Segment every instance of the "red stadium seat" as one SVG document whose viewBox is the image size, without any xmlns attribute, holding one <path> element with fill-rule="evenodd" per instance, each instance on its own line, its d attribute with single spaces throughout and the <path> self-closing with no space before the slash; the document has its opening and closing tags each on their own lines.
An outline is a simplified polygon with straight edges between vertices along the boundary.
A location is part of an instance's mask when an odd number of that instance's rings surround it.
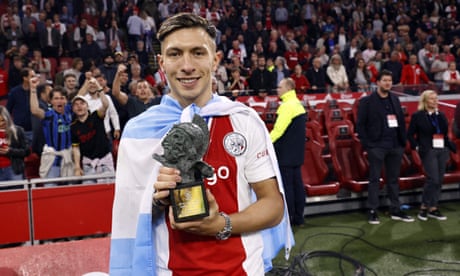
<svg viewBox="0 0 460 276">
<path fill-rule="evenodd" d="M 353 131 L 353 126 L 345 123 L 344 124 L 336 126 L 329 137 L 329 146 L 331 154 L 332 162 L 336 175 L 338 176 L 341 187 L 359 193 L 367 190 L 368 180 L 368 164 L 364 157 L 362 148 L 360 143 Z"/>
<path fill-rule="evenodd" d="M 25 179 L 39 178 L 39 172 L 40 160 L 39 156 L 35 153 L 31 153 L 29 156 L 25 157 L 24 161 L 25 165 L 24 175 Z"/>
<path fill-rule="evenodd" d="M 340 186 L 338 181 L 328 181 L 326 180 L 330 173 L 329 168 L 322 155 L 324 147 L 313 138 L 311 132 L 307 132 L 307 138 L 305 144 L 305 152 L 304 163 L 301 169 L 302 171 L 302 177 L 305 189 L 308 196 L 312 196 L 333 195 L 338 193 Z"/>
<path fill-rule="evenodd" d="M 409 144 L 408 144 L 403 155 L 400 174 L 399 178 L 399 182 L 400 190 L 406 190 L 418 188 L 423 186 L 425 181 L 425 177 L 422 163 L 417 151 L 410 149 Z"/>
</svg>

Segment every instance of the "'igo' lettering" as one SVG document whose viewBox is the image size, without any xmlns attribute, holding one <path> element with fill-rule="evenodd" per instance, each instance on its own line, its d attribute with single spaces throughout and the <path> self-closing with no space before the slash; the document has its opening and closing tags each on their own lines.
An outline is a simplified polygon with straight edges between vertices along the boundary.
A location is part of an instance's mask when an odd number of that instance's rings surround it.
<svg viewBox="0 0 460 276">
<path fill-rule="evenodd" d="M 229 178 L 230 174 L 229 168 L 225 166 L 221 166 L 216 170 L 216 174 L 215 172 L 212 177 L 208 178 L 207 177 L 208 182 L 207 184 L 212 186 L 216 184 L 218 179 L 220 179 L 224 180 Z"/>
</svg>

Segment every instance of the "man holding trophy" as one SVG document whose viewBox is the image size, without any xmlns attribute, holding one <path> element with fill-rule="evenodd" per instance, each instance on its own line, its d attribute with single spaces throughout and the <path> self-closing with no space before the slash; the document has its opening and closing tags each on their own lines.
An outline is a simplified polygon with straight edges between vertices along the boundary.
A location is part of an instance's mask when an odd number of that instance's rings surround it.
<svg viewBox="0 0 460 276">
<path fill-rule="evenodd" d="M 215 42 L 216 28 L 204 19 L 194 14 L 182 13 L 171 17 L 163 22 L 158 32 L 158 38 L 161 43 L 161 55 L 158 60 L 162 70 L 166 75 L 171 92 L 163 97 L 160 104 L 151 108 L 129 121 L 125 128 L 119 147 L 113 215 L 110 266 L 110 275 L 262 275 L 271 268 L 271 261 L 283 246 L 289 251 L 293 243 L 292 233 L 286 211 L 282 185 L 275 154 L 269 135 L 264 124 L 255 111 L 244 105 L 212 93 L 211 77 L 219 63 Z"/>
</svg>

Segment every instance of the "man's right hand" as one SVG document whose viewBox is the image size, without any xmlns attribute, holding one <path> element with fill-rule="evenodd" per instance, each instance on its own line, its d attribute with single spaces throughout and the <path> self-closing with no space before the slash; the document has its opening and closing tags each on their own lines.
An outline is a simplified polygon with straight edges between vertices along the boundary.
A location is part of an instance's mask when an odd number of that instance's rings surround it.
<svg viewBox="0 0 460 276">
<path fill-rule="evenodd" d="M 169 205 L 169 199 L 168 201 L 170 190 L 176 187 L 176 183 L 181 182 L 180 172 L 178 169 L 167 167 L 162 166 L 159 170 L 157 180 L 154 184 L 153 203 L 158 202 L 162 205 Z"/>
<path fill-rule="evenodd" d="M 31 90 L 35 90 L 36 91 L 38 84 L 39 86 L 40 80 L 38 77 L 32 77 L 29 81 L 29 85 Z"/>
</svg>

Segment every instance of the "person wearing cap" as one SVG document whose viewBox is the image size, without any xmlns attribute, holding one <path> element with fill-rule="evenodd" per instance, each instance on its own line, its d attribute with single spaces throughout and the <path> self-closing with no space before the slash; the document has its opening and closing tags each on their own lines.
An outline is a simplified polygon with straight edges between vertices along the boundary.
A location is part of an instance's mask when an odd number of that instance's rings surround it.
<svg viewBox="0 0 460 276">
<path fill-rule="evenodd" d="M 31 95 L 30 98 L 30 107 L 32 115 L 41 120 L 45 142 L 40 161 L 39 175 L 43 178 L 51 178 L 69 176 L 74 176 L 73 166 L 74 167 L 72 158 L 70 125 L 72 121 L 72 114 L 71 105 L 68 103 L 66 91 L 61 87 L 54 87 L 50 93 L 50 100 L 51 108 L 44 110 L 40 108 L 37 95 L 36 95 L 39 82 L 39 77 L 33 77 L 29 79 Z M 56 183 L 48 183 L 44 186 L 56 186 Z"/>
<path fill-rule="evenodd" d="M 90 113 L 99 109 L 103 104 L 103 100 L 107 100 L 108 104 L 107 112 L 105 112 L 104 124 L 105 126 L 105 131 L 108 137 L 112 137 L 110 135 L 112 131 L 111 124 L 113 127 L 113 138 L 117 140 L 120 136 L 120 124 L 118 114 L 116 109 L 108 93 L 110 89 L 107 86 L 106 80 L 104 76 L 100 74 L 94 75 L 90 72 L 85 73 L 86 78 L 84 83 L 80 90 L 78 91 L 78 95 L 82 96 L 88 101 Z"/>
<path fill-rule="evenodd" d="M 87 175 L 93 175 L 108 172 L 114 172 L 114 165 L 113 158 L 108 138 L 105 134 L 104 118 L 109 104 L 107 99 L 102 91 L 98 93 L 101 100 L 102 104 L 97 110 L 90 112 L 88 102 L 84 96 L 78 95 L 72 99 L 72 110 L 75 115 L 75 119 L 71 125 L 71 129 L 72 151 L 75 163 L 74 173 L 78 176 Z M 106 181 L 106 179 L 86 180 L 82 183 L 93 183 Z"/>
</svg>

